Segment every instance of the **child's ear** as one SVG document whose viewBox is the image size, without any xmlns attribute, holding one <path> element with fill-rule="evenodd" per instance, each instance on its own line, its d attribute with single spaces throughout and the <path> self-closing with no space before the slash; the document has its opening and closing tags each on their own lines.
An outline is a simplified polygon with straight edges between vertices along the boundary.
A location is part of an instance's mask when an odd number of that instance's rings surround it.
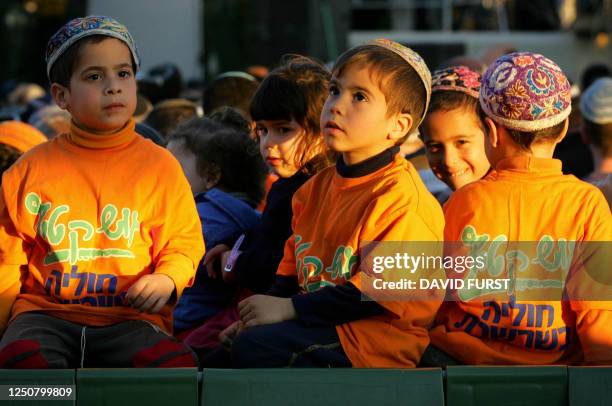
<svg viewBox="0 0 612 406">
<path fill-rule="evenodd" d="M 390 132 L 388 137 L 392 140 L 396 141 L 406 136 L 408 132 L 411 128 L 414 122 L 412 115 L 407 113 L 399 113 L 396 117 L 393 127 Z"/>
<path fill-rule="evenodd" d="M 69 106 L 67 98 L 68 89 L 62 85 L 54 82 L 52 84 L 50 89 L 52 97 L 55 103 L 62 109 L 67 110 Z"/>
<path fill-rule="evenodd" d="M 562 130 L 556 140 L 555 143 L 556 144 L 560 143 L 565 137 L 568 131 L 569 125 L 569 118 L 566 118 L 564 122 L 564 125 Z"/>
<path fill-rule="evenodd" d="M 209 164 L 206 169 L 204 175 L 206 191 L 216 186 L 220 180 L 221 176 L 221 171 L 218 166 L 214 164 Z"/>
<path fill-rule="evenodd" d="M 499 136 L 497 127 L 494 121 L 488 117 L 486 117 L 485 120 L 485 130 L 486 128 L 485 134 L 491 146 L 495 148 L 498 146 L 499 142 Z"/>
</svg>

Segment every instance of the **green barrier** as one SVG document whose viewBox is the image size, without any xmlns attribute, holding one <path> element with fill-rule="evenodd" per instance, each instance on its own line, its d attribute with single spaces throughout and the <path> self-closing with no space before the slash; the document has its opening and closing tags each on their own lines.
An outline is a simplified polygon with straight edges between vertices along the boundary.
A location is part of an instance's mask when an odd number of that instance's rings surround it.
<svg viewBox="0 0 612 406">
<path fill-rule="evenodd" d="M 612 402 L 612 368 L 608 367 L 568 367 L 569 381 L 569 394 L 570 406 L 578 405 L 583 406 L 609 406 Z"/>
<path fill-rule="evenodd" d="M 75 372 L 73 369 L 59 370 L 24 370 L 18 369 L 14 370 L 4 369 L 0 369 L 0 385 L 3 385 L 2 401 L 0 399 L 0 405 L 29 406 L 67 406 L 76 404 L 75 400 L 31 400 L 26 396 L 21 396 L 21 390 L 16 389 L 31 386 L 41 389 L 37 392 L 40 394 L 44 387 L 46 393 L 49 388 L 55 385 L 64 385 L 69 386 L 71 391 L 75 391 Z M 9 394 L 8 385 L 12 388 L 13 395 L 19 394 L 20 396 L 14 396 L 14 400 L 6 400 Z M 66 398 L 75 398 L 74 393 L 71 393 L 72 396 L 66 396 Z M 65 389 L 63 393 L 68 394 Z"/>
<path fill-rule="evenodd" d="M 156 406 L 198 406 L 198 381 L 196 368 L 181 368 L 171 369 L 162 368 L 156 369 L 136 368 L 134 369 L 78 369 L 76 373 L 77 391 L 77 405 L 82 406 L 133 406 L 137 405 Z"/>
<path fill-rule="evenodd" d="M 201 406 L 221 405 L 225 406 L 266 405 L 300 406 L 349 405 L 354 406 L 365 405 L 369 406 L 376 405 L 421 405 L 444 406 L 442 371 L 438 369 L 405 370 L 365 369 L 256 369 L 239 370 L 204 369 L 202 384 Z"/>
<path fill-rule="evenodd" d="M 470 366 L 448 366 L 446 380 L 446 406 L 487 406 L 491 405 L 502 406 L 566 406 L 568 401 L 567 368 L 563 366 L 512 366 L 508 367 Z"/>
</svg>

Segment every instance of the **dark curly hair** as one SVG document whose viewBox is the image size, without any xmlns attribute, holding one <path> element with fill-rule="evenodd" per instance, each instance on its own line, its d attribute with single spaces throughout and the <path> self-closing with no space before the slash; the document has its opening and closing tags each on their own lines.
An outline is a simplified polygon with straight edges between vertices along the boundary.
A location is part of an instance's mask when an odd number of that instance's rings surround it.
<svg viewBox="0 0 612 406">
<path fill-rule="evenodd" d="M 202 176 L 208 173 L 218 173 L 219 180 L 216 186 L 225 191 L 239 196 L 253 207 L 257 206 L 264 196 L 264 184 L 267 173 L 267 168 L 260 155 L 257 143 L 249 137 L 247 133 L 226 126 L 209 118 L 193 118 L 180 124 L 170 135 L 169 141 L 184 141 L 185 147 L 197 157 L 197 171 Z"/>
<path fill-rule="evenodd" d="M 251 130 L 251 121 L 238 109 L 228 106 L 222 106 L 209 115 L 207 117 L 226 126 L 246 133 L 250 135 L 252 131 Z"/>
</svg>

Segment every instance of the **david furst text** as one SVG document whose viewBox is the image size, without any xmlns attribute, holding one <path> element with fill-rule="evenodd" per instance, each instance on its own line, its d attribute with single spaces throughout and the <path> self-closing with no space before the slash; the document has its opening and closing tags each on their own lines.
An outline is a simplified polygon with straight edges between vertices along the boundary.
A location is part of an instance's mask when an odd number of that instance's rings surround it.
<svg viewBox="0 0 612 406">
<path fill-rule="evenodd" d="M 373 286 L 375 290 L 412 290 L 445 289 L 458 290 L 467 289 L 490 290 L 499 291 L 504 290 L 508 290 L 510 278 L 500 279 L 495 279 L 491 278 L 485 279 L 430 279 L 422 278 L 418 280 L 411 280 L 403 278 L 397 281 L 387 281 L 380 279 L 373 279 Z"/>
</svg>

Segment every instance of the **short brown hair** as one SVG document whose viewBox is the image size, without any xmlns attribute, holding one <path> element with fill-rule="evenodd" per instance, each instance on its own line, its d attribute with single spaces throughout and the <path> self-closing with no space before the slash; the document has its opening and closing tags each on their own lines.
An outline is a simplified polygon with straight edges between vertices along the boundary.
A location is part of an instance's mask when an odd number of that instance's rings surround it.
<svg viewBox="0 0 612 406">
<path fill-rule="evenodd" d="M 78 63 L 81 52 L 86 45 L 99 43 L 107 39 L 114 38 L 104 35 L 92 35 L 83 38 L 71 45 L 53 64 L 49 73 L 50 83 L 57 83 L 65 87 L 69 87 L 71 77 Z M 130 51 L 133 72 L 136 73 L 137 67 L 132 55 Z"/>
<path fill-rule="evenodd" d="M 584 131 L 591 141 L 595 147 L 600 148 L 604 157 L 612 157 L 612 123 L 602 124 L 598 124 L 594 123 L 583 117 L 583 123 Z"/>
<path fill-rule="evenodd" d="M 260 154 L 256 142 L 250 138 L 248 133 L 227 126 L 210 118 L 204 117 L 194 117 L 178 125 L 169 135 L 169 141 L 179 141 L 183 140 L 185 148 L 196 156 L 196 169 L 199 175 L 204 177 L 208 170 L 219 171 L 220 175 L 219 181 L 216 186 L 230 193 L 237 192 L 245 194 L 253 207 L 257 206 L 264 197 L 264 184 L 267 173 L 267 168 Z"/>
<path fill-rule="evenodd" d="M 303 171 L 312 174 L 329 165 L 333 158 L 333 154 L 327 153 L 328 149 L 321 134 L 320 123 L 321 112 L 328 95 L 331 74 L 320 62 L 308 57 L 293 54 L 283 56 L 279 67 L 275 69 L 262 81 L 251 101 L 250 114 L 254 121 L 265 120 L 294 120 L 305 130 L 299 142 L 297 154 L 297 164 Z M 315 151 L 318 158 L 314 160 L 306 167 L 307 161 L 312 157 L 311 151 Z"/>
<path fill-rule="evenodd" d="M 531 145 L 541 143 L 550 143 L 556 141 L 563 130 L 565 123 L 565 119 L 563 121 L 551 127 L 533 131 L 523 131 L 511 129 L 504 126 L 504 127 L 515 143 L 522 149 L 526 151 L 530 150 Z M 480 105 L 479 103 L 478 111 L 480 118 L 484 123 L 484 119 L 488 117 Z M 492 121 L 494 119 L 489 117 Z"/>
<path fill-rule="evenodd" d="M 472 112 L 477 116 L 479 125 L 483 132 L 486 132 L 486 127 L 484 122 L 484 118 L 480 113 L 479 103 L 478 99 L 465 93 L 452 90 L 440 90 L 432 93 L 430 103 L 427 112 L 429 114 L 438 111 L 446 112 L 458 109 L 468 112 Z M 422 132 L 420 132 L 418 137 L 423 138 Z"/>
<path fill-rule="evenodd" d="M 426 90 L 422 80 L 413 67 L 400 56 L 392 51 L 377 45 L 362 45 L 350 49 L 342 54 L 335 63 L 332 73 L 340 77 L 345 69 L 352 66 L 361 67 L 367 66 L 378 83 L 380 89 L 385 96 L 387 104 L 387 117 L 400 113 L 412 114 L 413 124 L 404 137 L 395 144 L 399 145 L 404 142 L 408 136 L 418 125 L 425 112 L 426 100 Z"/>
</svg>

